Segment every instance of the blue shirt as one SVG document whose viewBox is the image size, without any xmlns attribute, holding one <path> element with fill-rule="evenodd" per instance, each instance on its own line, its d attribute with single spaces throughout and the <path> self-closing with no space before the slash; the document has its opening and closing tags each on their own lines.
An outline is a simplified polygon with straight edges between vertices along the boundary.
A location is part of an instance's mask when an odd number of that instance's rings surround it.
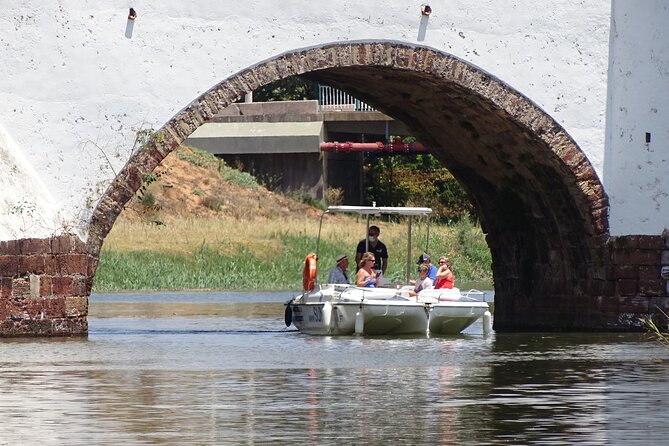
<svg viewBox="0 0 669 446">
<path fill-rule="evenodd" d="M 431 282 L 436 283 L 436 275 L 438 270 L 434 265 L 430 264 L 430 265 L 427 277 L 428 277 L 433 281 Z"/>
</svg>

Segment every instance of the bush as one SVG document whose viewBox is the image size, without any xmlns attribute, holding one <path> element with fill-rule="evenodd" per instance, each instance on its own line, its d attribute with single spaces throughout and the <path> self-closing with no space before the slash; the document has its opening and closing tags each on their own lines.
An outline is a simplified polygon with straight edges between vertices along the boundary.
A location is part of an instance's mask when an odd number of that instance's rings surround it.
<svg viewBox="0 0 669 446">
<path fill-rule="evenodd" d="M 195 148 L 182 146 L 177 149 L 176 154 L 179 159 L 189 162 L 196 166 L 202 167 L 213 166 L 218 165 L 219 161 L 214 155 L 205 151 Z"/>
<path fill-rule="evenodd" d="M 202 205 L 216 212 L 219 212 L 222 208 L 223 202 L 219 197 L 215 197 L 207 196 L 202 199 Z"/>
<path fill-rule="evenodd" d="M 251 174 L 234 169 L 229 167 L 222 162 L 220 170 L 224 180 L 253 190 L 258 190 L 258 184 L 255 178 Z"/>
<path fill-rule="evenodd" d="M 156 200 L 155 196 L 152 192 L 148 191 L 141 196 L 141 203 L 143 207 L 147 210 L 152 208 L 156 205 Z"/>
</svg>

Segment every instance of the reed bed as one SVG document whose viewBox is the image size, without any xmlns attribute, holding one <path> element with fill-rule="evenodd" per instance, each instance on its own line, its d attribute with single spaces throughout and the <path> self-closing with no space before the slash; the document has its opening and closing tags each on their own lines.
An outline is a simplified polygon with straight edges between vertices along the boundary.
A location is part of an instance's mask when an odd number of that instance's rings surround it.
<svg viewBox="0 0 669 446">
<path fill-rule="evenodd" d="M 125 221 L 117 222 L 105 241 L 94 283 L 94 291 L 101 292 L 132 290 L 287 290 L 300 289 L 304 258 L 308 253 L 316 251 L 319 223 L 317 218 L 286 218 L 249 220 L 230 218 L 185 218 L 167 221 L 164 225 Z M 490 253 L 480 228 L 466 220 L 453 225 L 429 224 L 429 251 L 435 263 L 438 255 L 448 255 L 453 261 L 455 274 L 459 281 L 492 281 Z M 319 262 L 318 280 L 324 282 L 337 254 L 349 254 L 352 270 L 356 244 L 365 236 L 366 218 L 339 216 L 326 216 L 323 224 L 320 244 L 318 248 Z M 395 282 L 403 281 L 407 273 L 407 224 L 403 221 L 392 222 L 372 221 L 382 229 L 380 238 L 388 247 L 390 258 L 386 277 Z M 415 261 L 427 245 L 427 222 L 417 220 L 413 226 L 410 274 L 415 275 Z"/>
</svg>

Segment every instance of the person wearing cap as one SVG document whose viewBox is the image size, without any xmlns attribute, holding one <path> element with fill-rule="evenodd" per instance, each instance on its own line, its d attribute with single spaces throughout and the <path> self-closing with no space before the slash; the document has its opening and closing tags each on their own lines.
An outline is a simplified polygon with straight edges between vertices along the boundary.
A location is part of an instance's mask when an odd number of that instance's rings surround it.
<svg viewBox="0 0 669 446">
<path fill-rule="evenodd" d="M 338 255 L 335 260 L 337 265 L 329 272 L 328 281 L 327 283 L 332 284 L 350 284 L 349 278 L 347 270 L 349 263 L 348 256 L 344 254 Z"/>
<path fill-rule="evenodd" d="M 437 279 L 437 268 L 431 263 L 431 259 L 428 253 L 424 253 L 418 258 L 417 265 L 428 264 L 428 276 L 434 284 Z"/>
<path fill-rule="evenodd" d="M 415 297 L 421 290 L 432 288 L 434 282 L 428 277 L 429 265 L 426 263 L 421 263 L 418 267 L 419 278 L 415 281 L 415 285 L 413 289 L 409 291 L 409 296 Z"/>
<path fill-rule="evenodd" d="M 375 263 L 373 269 L 377 272 L 384 274 L 387 268 L 388 262 L 388 253 L 386 245 L 378 239 L 380 232 L 380 228 L 374 225 L 369 227 L 368 234 L 368 238 L 360 241 L 357 246 L 356 251 L 356 258 L 355 256 L 356 265 L 359 265 L 365 253 L 369 251 L 374 255 Z"/>
</svg>

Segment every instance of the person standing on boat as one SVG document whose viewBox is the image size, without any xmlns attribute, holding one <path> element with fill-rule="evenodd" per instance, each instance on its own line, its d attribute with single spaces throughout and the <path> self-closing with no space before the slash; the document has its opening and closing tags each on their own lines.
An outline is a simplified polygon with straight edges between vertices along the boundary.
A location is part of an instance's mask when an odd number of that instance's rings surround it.
<svg viewBox="0 0 669 446">
<path fill-rule="evenodd" d="M 380 232 L 380 228 L 374 225 L 369 227 L 367 239 L 363 239 L 358 243 L 356 251 L 356 264 L 359 266 L 364 254 L 368 252 L 372 253 L 375 260 L 374 269 L 381 274 L 384 274 L 387 268 L 388 260 L 388 252 L 385 244 L 378 239 Z"/>
<path fill-rule="evenodd" d="M 375 257 L 373 253 L 369 252 L 365 252 L 362 256 L 358 264 L 358 270 L 356 274 L 356 286 L 363 287 L 375 287 L 377 279 L 376 278 L 376 274 L 374 269 L 375 261 Z"/>
<path fill-rule="evenodd" d="M 424 289 L 433 288 L 433 281 L 428 277 L 429 267 L 429 263 L 424 263 L 418 266 L 419 278 L 415 282 L 414 289 L 409 292 L 410 297 L 417 296 L 418 293 Z"/>
<path fill-rule="evenodd" d="M 328 280 L 327 284 L 350 284 L 350 282 L 347 269 L 349 265 L 349 260 L 347 255 L 343 254 L 336 257 L 336 265 L 329 273 Z"/>
<path fill-rule="evenodd" d="M 435 284 L 435 288 L 439 289 L 446 288 L 454 288 L 454 275 L 452 271 L 452 265 L 450 260 L 447 257 L 443 256 L 439 258 L 439 268 L 436 275 L 437 280 Z"/>
</svg>

